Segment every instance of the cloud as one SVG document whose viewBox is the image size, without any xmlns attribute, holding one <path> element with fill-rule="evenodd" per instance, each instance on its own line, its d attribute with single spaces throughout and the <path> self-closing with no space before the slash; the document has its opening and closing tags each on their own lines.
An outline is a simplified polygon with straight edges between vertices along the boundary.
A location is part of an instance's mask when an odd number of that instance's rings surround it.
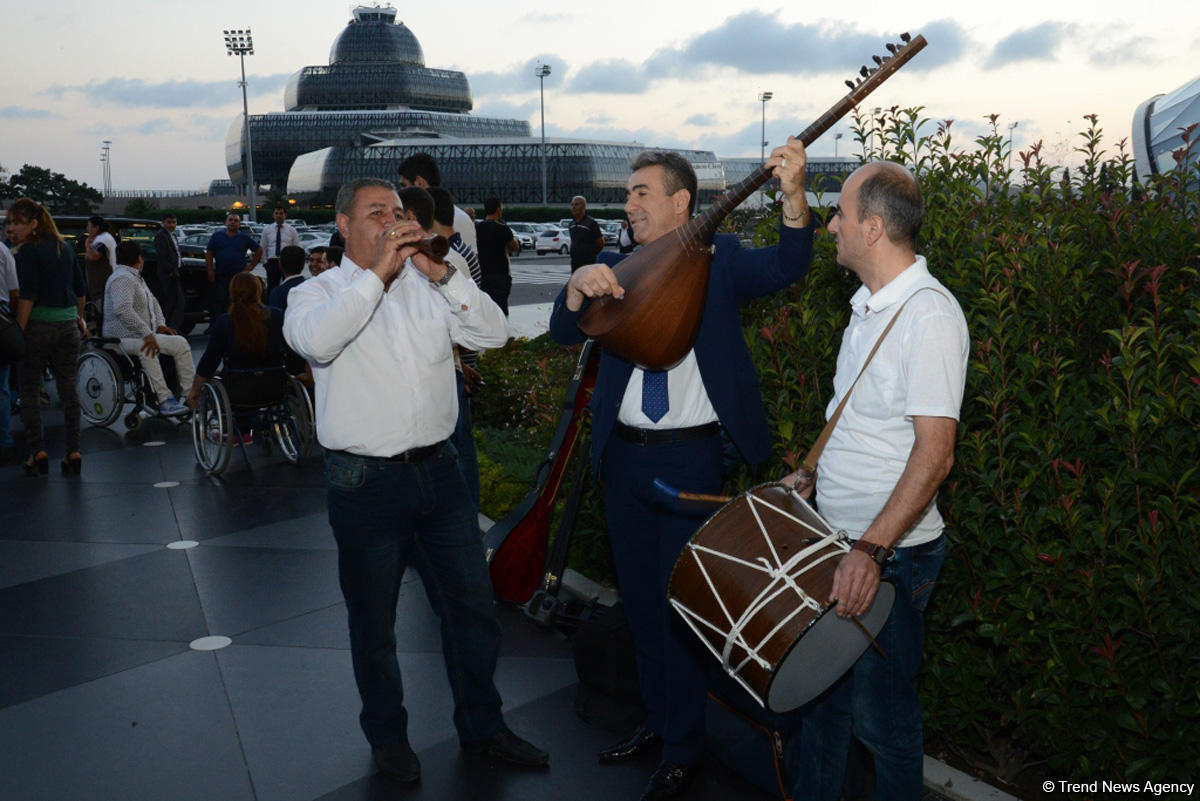
<svg viewBox="0 0 1200 801">
<path fill-rule="evenodd" d="M 1093 44 L 1089 52 L 1088 61 L 1096 67 L 1109 67 L 1132 63 L 1153 64 L 1160 60 L 1153 38 L 1141 36 L 1134 36 L 1121 41 L 1114 41 L 1109 47 L 1099 47 Z M 1112 41 L 1113 37 L 1106 34 L 1102 39 Z"/>
<path fill-rule="evenodd" d="M 56 118 L 62 116 L 53 112 L 43 109 L 15 106 L 0 107 L 0 119 L 43 119 Z"/>
<path fill-rule="evenodd" d="M 717 121 L 714 115 L 707 113 L 699 113 L 691 116 L 684 120 L 684 124 L 705 127 L 715 125 Z"/>
<path fill-rule="evenodd" d="M 595 93 L 640 94 L 645 90 L 645 79 L 642 70 L 629 61 L 622 59 L 609 59 L 590 64 L 576 71 L 565 87 L 566 91 L 574 93 Z"/>
<path fill-rule="evenodd" d="M 1076 25 L 1049 21 L 1032 27 L 1018 30 L 1001 39 L 995 46 L 991 55 L 983 65 L 985 69 L 993 69 L 1024 61 L 1043 61 L 1055 59 L 1055 52 L 1064 40 L 1076 32 Z"/>
<path fill-rule="evenodd" d="M 539 107 L 538 99 L 534 98 L 521 103 L 514 103 L 493 99 L 473 109 L 472 116 L 487 117 L 506 119 L 529 120 L 537 115 Z"/>
<path fill-rule="evenodd" d="M 858 30 L 842 24 L 826 23 L 786 23 L 779 20 L 778 15 L 755 11 L 747 11 L 729 18 L 720 25 L 693 38 L 681 46 L 664 48 L 655 52 L 645 65 L 645 74 L 682 77 L 695 74 L 696 68 L 717 67 L 731 68 L 748 75 L 787 74 L 814 74 L 838 71 L 854 71 L 874 54 L 885 54 L 884 46 L 887 41 L 898 40 L 898 34 Z M 964 51 L 967 38 L 961 26 L 949 19 L 928 24 L 930 53 L 913 62 L 927 68 L 956 60 Z"/>
<path fill-rule="evenodd" d="M 576 14 L 560 12 L 532 11 L 525 14 L 515 20 L 516 24 L 531 24 L 564 25 L 575 22 L 579 18 Z"/>
<path fill-rule="evenodd" d="M 499 71 L 469 73 L 468 75 L 473 97 L 491 97 L 497 95 L 507 95 L 537 91 L 539 87 L 539 80 L 535 74 L 535 69 L 541 64 L 551 65 L 551 73 L 543 79 L 546 88 L 560 86 L 570 64 L 565 60 L 551 54 L 540 54 L 534 57 Z"/>
<path fill-rule="evenodd" d="M 68 94 L 86 94 L 91 101 L 124 107 L 189 108 L 227 105 L 237 100 L 236 82 L 229 80 L 211 81 L 179 80 L 152 82 L 140 79 L 115 77 L 104 80 L 72 85 L 54 84 L 38 93 L 59 99 Z M 247 76 L 247 89 L 251 96 L 280 93 L 293 73 L 278 73 L 270 75 Z"/>
</svg>

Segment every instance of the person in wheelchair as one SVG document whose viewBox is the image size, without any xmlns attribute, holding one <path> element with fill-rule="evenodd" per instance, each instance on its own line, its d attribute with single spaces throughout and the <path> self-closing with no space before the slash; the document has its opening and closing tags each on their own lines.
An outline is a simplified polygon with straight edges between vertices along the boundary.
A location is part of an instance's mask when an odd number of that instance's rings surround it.
<svg viewBox="0 0 1200 801">
<path fill-rule="evenodd" d="M 105 285 L 101 335 L 119 339 L 122 352 L 137 356 L 156 396 L 160 414 L 169 417 L 185 416 L 190 409 L 175 398 L 167 386 L 159 360 L 160 352 L 173 358 L 180 386 L 187 387 L 192 383 L 195 370 L 190 346 L 186 338 L 167 325 L 161 307 L 142 277 L 143 255 L 140 243 L 126 239 L 116 246 L 117 265 Z"/>
<path fill-rule="evenodd" d="M 222 367 L 221 376 L 229 384 L 232 377 L 235 386 L 237 376 L 230 376 L 231 372 L 258 370 L 264 368 L 278 368 L 282 371 L 285 365 L 285 345 L 282 331 L 283 313 L 262 303 L 262 282 L 255 276 L 245 271 L 234 276 L 230 282 L 228 311 L 217 318 L 212 325 L 208 344 L 197 367 L 194 381 L 188 396 L 189 404 L 195 406 L 202 385 L 217 373 L 218 367 Z M 252 433 L 247 429 L 253 414 L 239 414 L 239 427 L 242 431 L 241 440 L 245 445 L 252 441 Z M 232 385 L 230 394 L 236 394 Z"/>
</svg>

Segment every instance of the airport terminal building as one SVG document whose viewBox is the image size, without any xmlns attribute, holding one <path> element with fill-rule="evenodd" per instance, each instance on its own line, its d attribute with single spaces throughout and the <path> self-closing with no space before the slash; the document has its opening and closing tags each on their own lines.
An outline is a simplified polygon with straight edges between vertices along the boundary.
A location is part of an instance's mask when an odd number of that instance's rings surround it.
<svg viewBox="0 0 1200 801">
<path fill-rule="evenodd" d="M 359 6 L 332 45 L 328 66 L 307 66 L 292 76 L 285 91 L 284 111 L 249 117 L 255 182 L 315 202 L 331 199 L 342 184 L 363 176 L 395 178 L 397 165 L 410 154 L 427 151 L 441 166 L 444 186 L 463 204 L 479 205 L 490 195 L 497 195 L 510 205 L 540 205 L 542 201 L 542 141 L 532 136 L 528 121 L 475 116 L 468 80 L 462 72 L 425 67 L 421 44 L 390 7 Z M 623 205 L 630 159 L 651 144 L 552 138 L 545 141 L 547 202 L 562 205 L 578 194 L 599 205 Z M 700 204 L 747 175 L 760 164 L 758 159 L 721 159 L 712 151 L 671 148 L 689 160 L 697 171 Z M 228 174 L 235 185 L 245 186 L 247 150 L 240 116 L 230 126 L 226 147 Z M 809 173 L 845 174 L 858 165 L 854 159 L 811 159 Z"/>
</svg>

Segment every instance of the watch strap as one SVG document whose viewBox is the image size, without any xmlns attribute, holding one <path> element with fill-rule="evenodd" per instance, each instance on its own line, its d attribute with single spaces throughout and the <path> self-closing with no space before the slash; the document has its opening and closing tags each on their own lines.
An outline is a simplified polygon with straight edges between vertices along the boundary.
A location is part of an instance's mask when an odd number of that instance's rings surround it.
<svg viewBox="0 0 1200 801">
<path fill-rule="evenodd" d="M 885 547 L 878 544 L 859 539 L 852 544 L 851 549 L 860 551 L 865 553 L 874 561 L 882 567 L 894 554 L 894 549 Z"/>
<path fill-rule="evenodd" d="M 442 278 L 435 281 L 431 279 L 430 283 L 436 286 L 446 286 L 457 271 L 456 267 L 452 264 L 446 263 L 446 271 Z"/>
</svg>

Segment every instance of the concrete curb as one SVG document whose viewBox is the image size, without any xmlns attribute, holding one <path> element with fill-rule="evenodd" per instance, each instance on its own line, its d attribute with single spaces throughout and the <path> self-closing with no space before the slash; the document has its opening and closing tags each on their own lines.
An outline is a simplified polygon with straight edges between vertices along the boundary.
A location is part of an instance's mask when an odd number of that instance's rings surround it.
<svg viewBox="0 0 1200 801">
<path fill-rule="evenodd" d="M 1021 801 L 1017 797 L 1004 792 L 984 782 L 947 765 L 939 760 L 926 755 L 924 761 L 924 783 L 927 788 L 955 801 Z"/>
</svg>

